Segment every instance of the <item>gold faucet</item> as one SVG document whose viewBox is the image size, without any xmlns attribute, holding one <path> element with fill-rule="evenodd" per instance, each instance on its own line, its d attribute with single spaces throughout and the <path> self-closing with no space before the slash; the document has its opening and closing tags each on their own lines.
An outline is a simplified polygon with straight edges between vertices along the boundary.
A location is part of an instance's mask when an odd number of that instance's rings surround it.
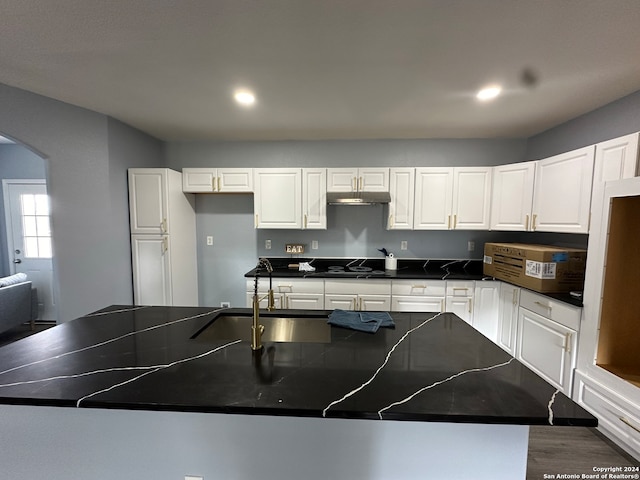
<svg viewBox="0 0 640 480">
<path fill-rule="evenodd" d="M 264 329 L 264 325 L 259 323 L 259 303 L 264 297 L 258 297 L 258 276 L 262 268 L 265 268 L 269 274 L 269 288 L 267 296 L 268 300 L 268 310 L 271 311 L 275 309 L 274 293 L 272 287 L 272 273 L 273 269 L 268 259 L 264 258 L 260 258 L 255 270 L 254 283 L 253 308 L 253 318 L 251 336 L 251 347 L 254 351 L 262 349 L 263 345 L 261 340 Z"/>
</svg>

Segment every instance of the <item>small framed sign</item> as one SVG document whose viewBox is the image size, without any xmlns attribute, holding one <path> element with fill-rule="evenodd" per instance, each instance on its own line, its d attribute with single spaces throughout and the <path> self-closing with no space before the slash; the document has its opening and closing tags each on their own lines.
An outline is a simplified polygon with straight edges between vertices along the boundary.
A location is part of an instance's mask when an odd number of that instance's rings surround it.
<svg viewBox="0 0 640 480">
<path fill-rule="evenodd" d="M 291 254 L 303 254 L 305 251 L 305 245 L 303 244 L 286 244 L 286 250 L 285 248 L 286 253 Z"/>
</svg>

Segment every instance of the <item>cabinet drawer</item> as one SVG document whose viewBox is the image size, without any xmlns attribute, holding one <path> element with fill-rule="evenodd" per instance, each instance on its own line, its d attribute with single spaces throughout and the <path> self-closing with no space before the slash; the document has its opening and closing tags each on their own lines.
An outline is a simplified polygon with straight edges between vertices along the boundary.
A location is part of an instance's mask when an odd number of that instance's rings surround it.
<svg viewBox="0 0 640 480">
<path fill-rule="evenodd" d="M 446 280 L 446 296 L 463 297 L 469 297 L 473 296 L 475 287 L 475 281 L 452 281 Z"/>
<path fill-rule="evenodd" d="M 272 280 L 272 287 L 275 293 L 309 293 L 324 294 L 324 281 L 320 279 L 312 279 L 308 280 L 304 279 L 296 279 L 274 278 Z M 269 288 L 269 281 L 268 277 L 260 277 L 257 291 L 266 293 Z M 247 292 L 252 292 L 254 287 L 254 280 L 252 279 L 246 280 Z"/>
<path fill-rule="evenodd" d="M 401 296 L 393 295 L 392 297 L 391 310 L 401 312 L 442 312 L 445 308 L 445 297 L 416 296 L 415 295 Z"/>
<path fill-rule="evenodd" d="M 571 329 L 578 331 L 580 326 L 580 321 L 582 310 L 581 308 L 572 306 L 545 296 L 530 291 L 522 288 L 520 299 L 520 306 L 545 317 L 553 320 Z"/>
<path fill-rule="evenodd" d="M 631 449 L 636 458 L 640 453 L 640 409 L 615 393 L 592 379 L 584 377 L 577 371 L 576 376 L 578 392 L 574 396 L 577 401 L 598 418 L 600 428 L 616 437 L 619 441 L 623 442 L 626 449 Z"/>
<path fill-rule="evenodd" d="M 392 295 L 411 296 L 432 296 L 444 297 L 446 293 L 446 282 L 441 280 L 392 280 Z"/>
<path fill-rule="evenodd" d="M 391 280 L 351 280 L 343 279 L 341 280 L 325 280 L 325 294 L 332 294 L 356 295 L 360 294 L 385 295 L 391 295 Z"/>
</svg>

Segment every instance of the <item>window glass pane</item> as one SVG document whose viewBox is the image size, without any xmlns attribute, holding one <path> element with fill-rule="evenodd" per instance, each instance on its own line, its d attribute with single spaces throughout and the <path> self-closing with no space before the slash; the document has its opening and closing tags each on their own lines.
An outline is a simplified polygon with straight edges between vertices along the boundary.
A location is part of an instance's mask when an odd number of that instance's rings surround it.
<svg viewBox="0 0 640 480">
<path fill-rule="evenodd" d="M 51 258 L 52 256 L 51 237 L 43 237 L 38 239 L 39 253 L 39 258 Z"/>
<path fill-rule="evenodd" d="M 30 194 L 21 194 L 22 214 L 25 215 L 35 215 L 35 205 L 34 196 Z"/>
<path fill-rule="evenodd" d="M 37 228 L 37 236 L 43 236 L 47 237 L 51 236 L 50 227 L 49 216 L 35 216 Z"/>
<path fill-rule="evenodd" d="M 23 234 L 26 236 L 37 236 L 36 223 L 36 216 L 23 216 Z"/>
<path fill-rule="evenodd" d="M 38 243 L 36 237 L 24 237 L 25 249 L 25 257 L 34 258 L 38 258 Z"/>
<path fill-rule="evenodd" d="M 35 213 L 38 215 L 49 215 L 49 206 L 48 195 L 39 194 L 35 196 Z"/>
</svg>

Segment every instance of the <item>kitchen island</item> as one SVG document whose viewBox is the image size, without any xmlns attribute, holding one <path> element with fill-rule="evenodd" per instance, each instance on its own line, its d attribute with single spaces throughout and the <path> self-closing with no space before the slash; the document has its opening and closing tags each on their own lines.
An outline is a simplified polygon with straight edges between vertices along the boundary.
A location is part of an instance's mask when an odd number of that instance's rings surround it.
<svg viewBox="0 0 640 480">
<path fill-rule="evenodd" d="M 254 354 L 245 340 L 196 335 L 220 315 L 248 313 L 246 309 L 219 310 L 191 307 L 142 307 L 114 306 L 0 348 L 0 463 L 11 478 L 74 478 L 87 471 L 98 472 L 91 478 L 181 478 L 188 473 L 206 478 L 377 478 L 525 478 L 529 425 L 596 426 L 596 419 L 453 314 L 392 313 L 396 328 L 385 328 L 371 334 L 331 326 L 325 342 L 265 342 L 265 349 Z M 329 312 L 286 311 L 286 315 L 314 317 L 324 323 Z"/>
</svg>

